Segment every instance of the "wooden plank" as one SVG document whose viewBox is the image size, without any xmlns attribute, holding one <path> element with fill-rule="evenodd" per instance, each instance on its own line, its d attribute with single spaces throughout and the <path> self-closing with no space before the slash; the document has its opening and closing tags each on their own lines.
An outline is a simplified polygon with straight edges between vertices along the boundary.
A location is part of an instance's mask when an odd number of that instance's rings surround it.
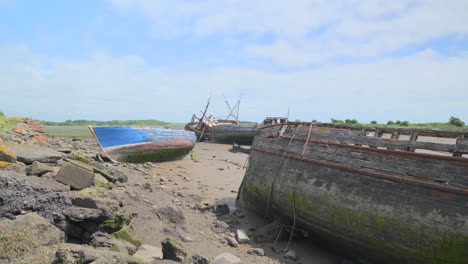
<svg viewBox="0 0 468 264">
<path fill-rule="evenodd" d="M 419 135 L 416 131 L 408 140 L 387 139 L 376 137 L 366 137 L 366 131 L 347 130 L 328 128 L 319 128 L 317 129 L 312 129 L 312 133 L 311 137 L 314 139 L 326 140 L 341 143 L 352 144 L 361 146 L 362 145 L 376 147 L 409 151 L 413 152 L 417 149 L 422 149 L 452 153 L 457 152 L 462 153 L 468 153 L 468 144 L 450 144 L 430 142 L 420 142 L 416 141 Z M 296 135 L 297 138 L 305 138 L 308 131 L 301 129 Z M 290 133 L 285 133 L 285 136 L 290 136 Z M 399 133 L 395 133 L 395 137 L 400 135 Z"/>
<path fill-rule="evenodd" d="M 424 159 L 412 157 L 401 158 L 381 153 L 370 153 L 364 150 L 353 150 L 330 145 L 326 145 L 314 143 L 309 143 L 304 156 L 346 164 L 362 168 L 366 168 L 379 171 L 390 172 L 415 177 L 427 179 L 438 183 L 445 182 L 450 185 L 464 187 L 468 187 L 468 164 L 465 166 L 455 166 L 448 163 L 434 159 Z M 268 139 L 264 139 L 255 143 L 255 146 L 279 152 L 283 152 L 286 148 L 289 140 Z M 303 147 L 303 142 L 297 141 L 292 141 L 287 152 L 301 154 Z"/>
<path fill-rule="evenodd" d="M 428 136 L 437 137 L 452 138 L 456 138 L 460 135 L 465 135 L 463 136 L 468 137 L 468 129 L 437 129 L 415 128 L 390 128 L 386 127 L 364 128 L 350 125 L 346 124 L 337 124 L 321 123 L 317 123 L 313 125 L 316 127 L 323 127 L 344 129 L 351 130 L 356 130 L 358 131 L 363 129 L 366 131 L 372 131 L 379 130 L 383 133 L 391 133 L 397 131 L 403 135 L 409 135 L 413 132 L 418 132 L 419 136 Z M 306 126 L 310 123 L 299 123 L 301 124 L 293 123 L 284 123 L 291 126 L 306 125 Z M 267 126 L 268 127 L 273 127 L 277 125 Z"/>
</svg>

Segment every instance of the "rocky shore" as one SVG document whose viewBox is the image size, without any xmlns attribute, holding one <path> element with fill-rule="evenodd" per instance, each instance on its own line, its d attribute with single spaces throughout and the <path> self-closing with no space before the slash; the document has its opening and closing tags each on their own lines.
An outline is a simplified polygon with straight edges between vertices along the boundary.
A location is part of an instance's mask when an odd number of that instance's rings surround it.
<svg viewBox="0 0 468 264">
<path fill-rule="evenodd" d="M 235 207 L 236 193 L 243 175 L 247 153 L 230 153 L 227 148 L 204 143 L 198 146 L 191 158 L 177 162 L 133 164 L 111 162 L 102 157 L 94 138 L 49 138 L 44 134 L 20 126 L 0 136 L 0 263 L 215 263 L 311 263 L 319 260 L 323 263 L 341 263 L 341 258 L 319 252 L 312 257 L 291 251 L 286 254 L 275 253 L 271 248 L 277 233 L 263 228 L 269 225 Z"/>
</svg>

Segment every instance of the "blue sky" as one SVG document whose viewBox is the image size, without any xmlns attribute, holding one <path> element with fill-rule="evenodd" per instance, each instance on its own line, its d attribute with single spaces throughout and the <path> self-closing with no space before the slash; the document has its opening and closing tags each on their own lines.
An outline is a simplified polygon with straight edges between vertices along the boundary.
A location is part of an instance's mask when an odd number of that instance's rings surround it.
<svg viewBox="0 0 468 264">
<path fill-rule="evenodd" d="M 122 0 L 84 1 L 36 1 L 0 0 L 0 110 L 9 115 L 23 115 L 47 120 L 84 119 L 136 119 L 151 118 L 180 122 L 187 121 L 204 106 L 208 97 L 212 98 L 211 112 L 220 117 L 228 113 L 223 97 L 233 102 L 242 96 L 240 119 L 260 121 L 266 116 L 284 115 L 289 109 L 291 119 L 328 121 L 332 118 L 339 119 L 354 118 L 366 122 L 377 120 L 381 122 L 398 119 L 412 122 L 445 121 L 452 115 L 468 120 L 468 2 L 464 0 L 439 1 L 433 0 L 372 0 L 324 1 L 320 0 L 270 1 L 217 0 L 195 1 Z"/>
</svg>

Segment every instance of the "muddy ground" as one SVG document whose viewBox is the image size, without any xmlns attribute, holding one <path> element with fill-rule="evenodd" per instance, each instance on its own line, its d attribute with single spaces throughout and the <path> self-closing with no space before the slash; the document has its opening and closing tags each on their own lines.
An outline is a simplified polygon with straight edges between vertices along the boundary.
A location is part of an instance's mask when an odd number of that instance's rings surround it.
<svg viewBox="0 0 468 264">
<path fill-rule="evenodd" d="M 184 160 L 161 163 L 153 163 L 154 167 L 150 167 L 142 172 L 132 165 L 122 164 L 117 167 L 129 174 L 129 181 L 125 191 L 121 194 L 125 203 L 124 209 L 137 215 L 132 219 L 131 226 L 136 230 L 136 237 L 144 243 L 157 245 L 162 238 L 173 232 L 177 233 L 177 225 L 168 227 L 154 212 L 154 208 L 170 205 L 175 205 L 183 211 L 186 221 L 182 232 L 191 238 L 194 242 L 183 242 L 189 253 L 193 254 L 197 253 L 208 257 L 212 257 L 224 252 L 229 252 L 241 258 L 244 263 L 342 263 L 342 258 L 319 247 L 313 240 L 292 240 L 290 248 L 296 251 L 299 257 L 297 261 L 287 260 L 271 249 L 274 244 L 273 240 L 256 243 L 253 240 L 257 231 L 261 232 L 269 223 L 252 213 L 239 208 L 233 217 L 225 216 L 218 216 L 210 211 L 203 211 L 193 209 L 199 203 L 206 205 L 211 205 L 219 200 L 235 201 L 240 184 L 245 173 L 245 165 L 249 155 L 239 152 L 235 153 L 231 152 L 231 145 L 204 143 L 198 143 L 194 150 L 194 159 L 189 158 Z M 217 219 L 228 223 L 232 232 L 239 228 L 246 230 L 251 240 L 249 244 L 242 244 L 237 248 L 231 247 L 225 243 L 224 234 L 213 225 Z M 266 256 L 262 257 L 247 254 L 250 248 L 261 248 L 265 250 Z M 284 249 L 288 241 L 286 236 L 276 244 L 277 248 Z"/>
</svg>

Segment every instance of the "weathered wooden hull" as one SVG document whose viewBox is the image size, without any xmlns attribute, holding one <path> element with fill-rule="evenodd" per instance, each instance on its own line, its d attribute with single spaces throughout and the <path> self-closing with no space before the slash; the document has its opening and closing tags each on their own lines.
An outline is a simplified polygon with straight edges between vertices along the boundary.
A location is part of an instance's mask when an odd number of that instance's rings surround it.
<svg viewBox="0 0 468 264">
<path fill-rule="evenodd" d="M 256 125 L 228 124 L 222 124 L 211 127 L 210 131 L 210 135 L 211 141 L 221 143 L 225 143 L 230 144 L 235 143 L 245 145 L 251 145 L 256 134 L 257 134 Z"/>
<path fill-rule="evenodd" d="M 195 133 L 187 131 L 166 129 L 144 128 L 120 127 L 90 127 L 90 130 L 97 140 L 103 151 L 108 157 L 121 162 L 156 162 L 180 159 L 190 153 L 196 141 Z"/>
<path fill-rule="evenodd" d="M 197 137 L 201 141 L 208 141 L 217 143 L 221 143 L 230 144 L 235 143 L 245 145 L 251 145 L 255 136 L 257 133 L 257 125 L 229 124 L 219 124 L 211 127 L 205 126 L 202 129 L 198 128 L 196 124 L 188 124 L 185 126 L 185 130 L 195 132 Z"/>
<path fill-rule="evenodd" d="M 262 215 L 269 213 L 281 214 L 291 219 L 295 218 L 299 226 L 312 232 L 312 236 L 346 252 L 350 255 L 368 259 L 377 263 L 468 263 L 468 159 L 464 158 L 441 156 L 345 144 L 335 137 L 331 140 L 325 140 L 333 135 L 345 135 L 349 132 L 331 128 L 312 128 L 312 132 L 307 137 L 309 127 L 305 126 L 296 130 L 286 130 L 283 135 L 278 135 L 279 127 L 273 127 L 255 138 L 251 151 L 249 165 L 240 190 L 240 200 L 242 204 Z"/>
</svg>

